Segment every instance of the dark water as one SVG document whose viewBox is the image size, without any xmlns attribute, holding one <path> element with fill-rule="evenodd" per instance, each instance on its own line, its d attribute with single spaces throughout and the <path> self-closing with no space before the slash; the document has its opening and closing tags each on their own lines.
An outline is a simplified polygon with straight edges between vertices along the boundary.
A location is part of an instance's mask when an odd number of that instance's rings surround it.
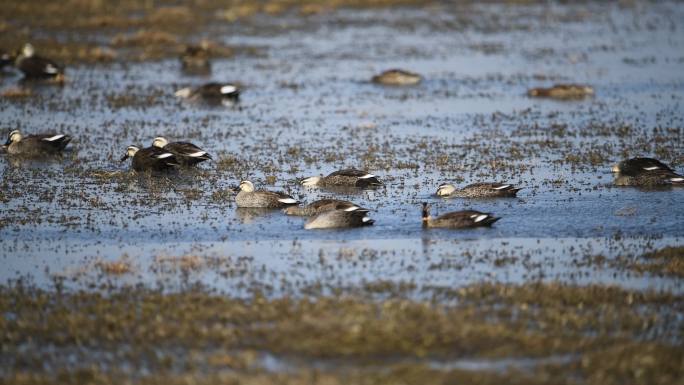
<svg viewBox="0 0 684 385">
<path fill-rule="evenodd" d="M 26 133 L 57 130 L 73 135 L 73 150 L 58 162 L 21 162 L 4 155 L 0 159 L 3 198 L 0 215 L 1 282 L 27 276 L 42 285 L 50 285 L 54 276 L 76 277 L 75 287 L 102 280 L 93 263 L 128 256 L 137 273 L 109 278 L 117 283 L 183 284 L 189 277 L 157 271 L 154 257 L 191 255 L 227 259 L 241 274 L 207 266 L 192 272 L 189 278 L 239 295 L 252 286 L 269 288 L 275 295 L 318 282 L 344 287 L 377 280 L 409 281 L 419 285 L 456 286 L 483 280 L 518 282 L 540 279 L 558 279 L 577 283 L 606 282 L 641 288 L 680 289 L 680 283 L 657 277 L 635 275 L 605 267 L 580 267 L 576 261 L 590 255 L 634 255 L 656 247 L 681 244 L 684 233 L 684 189 L 653 191 L 611 187 L 610 165 L 630 155 L 657 156 L 682 171 L 684 64 L 684 9 L 670 2 L 643 8 L 607 4 L 471 8 L 467 19 L 457 9 L 345 10 L 308 18 L 259 16 L 244 28 L 222 27 L 213 33 L 227 44 L 253 45 L 263 53 L 214 61 L 211 77 L 184 76 L 176 61 L 68 68 L 69 82 L 63 87 L 29 85 L 35 95 L 27 99 L 0 99 L 3 131 L 19 128 Z M 284 189 L 306 202 L 333 195 L 373 209 L 374 227 L 336 231 L 306 231 L 301 218 L 287 217 L 277 211 L 262 213 L 239 210 L 220 193 L 247 178 L 268 189 Z M 219 159 L 233 158 L 239 166 L 201 165 L 201 171 L 160 178 L 128 176 L 128 164 L 117 163 L 129 143 L 149 144 L 156 135 L 195 142 Z M 327 173 L 346 166 L 366 168 L 386 181 L 386 188 L 346 195 L 301 188 L 296 179 Z M 469 207 L 503 217 L 493 228 L 458 231 L 421 229 L 420 202 L 430 201 L 436 214 Z M 245 88 L 239 105 L 215 107 L 175 100 L 175 89 L 211 80 L 239 81 Z M 497 200 L 440 200 L 433 195 L 440 182 L 457 182 L 461 185 L 480 181 L 510 182 L 523 188 L 518 198 Z M 596 97 L 577 101 L 542 100 L 525 97 L 526 89 L 559 82 L 589 83 L 596 88 Z M 367 82 L 374 73 L 397 66 L 423 74 L 425 82 L 410 88 L 381 87 Z M 19 77 L 5 73 L 1 87 L 15 86 Z M 514 13 L 505 20 L 492 17 L 499 12 Z M 494 262 L 503 256 L 514 258 L 503 264 Z M 275 177 L 275 185 L 267 185 L 266 176 Z"/>
</svg>

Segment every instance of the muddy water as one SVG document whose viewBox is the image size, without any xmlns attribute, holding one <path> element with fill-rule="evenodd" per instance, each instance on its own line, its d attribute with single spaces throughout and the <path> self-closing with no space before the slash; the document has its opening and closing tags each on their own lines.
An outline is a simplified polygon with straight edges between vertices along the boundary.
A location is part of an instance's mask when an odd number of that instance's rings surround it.
<svg viewBox="0 0 684 385">
<path fill-rule="evenodd" d="M 213 61 L 211 76 L 185 76 L 175 60 L 68 68 L 69 82 L 63 87 L 28 85 L 33 97 L 0 100 L 3 131 L 19 128 L 26 133 L 53 130 L 73 135 L 73 150 L 56 162 L 28 162 L 1 156 L 2 210 L 0 214 L 1 282 L 27 277 L 41 286 L 51 286 L 58 277 L 77 288 L 91 286 L 103 280 L 96 261 L 127 259 L 135 272 L 106 278 L 116 285 L 132 283 L 180 285 L 195 281 L 241 296 L 256 287 L 272 294 L 297 293 L 309 286 L 348 287 L 374 281 L 411 282 L 419 287 L 463 285 L 481 281 L 521 283 L 541 279 L 583 283 L 613 283 L 632 288 L 682 289 L 677 281 L 581 262 L 592 256 L 620 257 L 668 245 L 680 245 L 684 236 L 684 189 L 649 191 L 611 187 L 610 165 L 626 156 L 656 156 L 682 171 L 683 155 L 684 39 L 684 9 L 669 2 L 647 7 L 610 5 L 518 6 L 376 10 L 341 10 L 314 16 L 257 16 L 242 28 L 215 24 L 207 32 L 222 43 L 258 46 L 258 53 Z M 227 190 L 247 177 L 263 188 L 286 190 L 306 203 L 329 195 L 351 200 L 372 210 L 374 227 L 336 231 L 305 231 L 302 218 L 288 217 L 277 211 L 237 210 Z M 189 172 L 163 177 L 138 176 L 118 161 L 129 143 L 148 145 L 156 135 L 192 141 L 213 154 L 216 161 Z M 363 167 L 382 177 L 387 187 L 372 191 L 337 193 L 302 188 L 296 182 L 299 178 L 327 173 L 345 166 Z M 469 207 L 502 217 L 493 228 L 460 231 L 424 230 L 420 222 L 420 202 L 430 201 L 436 214 Z M 205 106 L 174 99 L 174 89 L 211 80 L 237 81 L 245 88 L 240 102 L 233 106 Z M 523 188 L 518 198 L 497 200 L 440 200 L 433 195 L 440 182 L 456 182 L 461 185 L 481 181 L 510 182 Z M 572 101 L 539 100 L 525 97 L 526 89 L 558 82 L 590 83 L 597 90 L 594 98 Z M 397 66 L 423 74 L 425 82 L 410 88 L 381 87 L 367 82 L 373 74 Z M 204 261 L 186 274 L 164 271 L 160 258 L 193 255 Z M 8 72 L 2 76 L 2 89 L 18 85 L 20 78 Z"/>
</svg>

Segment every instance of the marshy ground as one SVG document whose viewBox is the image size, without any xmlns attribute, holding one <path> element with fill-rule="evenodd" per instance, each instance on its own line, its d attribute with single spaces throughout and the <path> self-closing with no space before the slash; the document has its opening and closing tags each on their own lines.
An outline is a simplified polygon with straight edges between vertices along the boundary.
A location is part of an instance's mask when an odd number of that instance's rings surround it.
<svg viewBox="0 0 684 385">
<path fill-rule="evenodd" d="M 683 332 L 684 189 L 646 190 L 613 187 L 610 166 L 623 158 L 640 155 L 657 157 L 681 172 L 684 166 L 684 49 L 684 7 L 677 3 L 563 4 L 428 4 L 281 2 L 177 5 L 73 1 L 68 6 L 7 1 L 0 22 L 0 47 L 11 50 L 30 40 L 41 53 L 68 64 L 65 86 L 26 83 L 8 69 L 0 77 L 2 132 L 65 131 L 75 138 L 61 160 L 32 161 L 0 156 L 0 378 L 7 383 L 223 383 L 416 383 L 463 383 L 674 384 L 684 379 Z M 306 202 L 331 195 L 372 209 L 373 227 L 340 231 L 304 231 L 303 219 L 272 211 L 236 209 L 230 189 L 247 177 L 261 187 L 285 190 Z M 129 144 L 149 145 L 156 135 L 194 142 L 214 155 L 215 161 L 170 177 L 135 173 L 118 161 Z M 350 166 L 367 169 L 385 180 L 386 187 L 358 193 L 303 189 L 296 180 Z M 420 203 L 430 201 L 436 214 L 468 207 L 503 217 L 493 228 L 458 231 L 421 229 Z M 440 183 L 468 184 L 480 181 L 509 182 L 524 188 L 514 200 L 441 200 L 433 195 Z M 209 106 L 175 99 L 174 90 L 214 80 L 240 82 L 245 92 L 234 106 Z M 211 75 L 184 75 L 177 57 L 185 44 L 208 39 L 213 55 Z M 586 83 L 595 87 L 595 97 L 564 101 L 529 98 L 526 90 L 558 83 Z M 370 83 L 371 76 L 395 66 L 422 74 L 424 81 L 413 88 L 384 87 Z"/>
</svg>

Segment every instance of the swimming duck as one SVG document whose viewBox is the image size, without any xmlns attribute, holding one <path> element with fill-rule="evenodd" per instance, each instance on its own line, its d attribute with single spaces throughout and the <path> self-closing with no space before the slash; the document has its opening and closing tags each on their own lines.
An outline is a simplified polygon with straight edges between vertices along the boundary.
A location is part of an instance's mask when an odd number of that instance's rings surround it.
<svg viewBox="0 0 684 385">
<path fill-rule="evenodd" d="M 334 228 L 355 227 L 368 226 L 373 224 L 375 221 L 367 216 L 369 210 L 363 209 L 358 209 L 353 211 L 339 210 L 329 210 L 318 213 L 307 221 L 304 226 L 305 229 L 317 229 Z"/>
<path fill-rule="evenodd" d="M 313 186 L 326 187 L 339 187 L 343 186 L 350 187 L 357 187 L 364 188 L 384 185 L 376 176 L 365 171 L 354 169 L 342 169 L 334 172 L 324 177 L 317 176 L 313 177 L 309 177 L 302 180 L 301 185 L 309 187 Z"/>
<path fill-rule="evenodd" d="M 614 185 L 619 186 L 656 187 L 669 186 L 684 186 L 684 177 L 678 174 L 669 166 L 654 158 L 637 157 L 625 160 L 613 166 L 611 171 L 615 173 Z"/>
<path fill-rule="evenodd" d="M 195 165 L 201 162 L 212 159 L 210 154 L 193 144 L 188 142 L 169 142 L 165 137 L 155 137 L 151 146 L 166 150 L 175 155 L 177 160 L 183 165 L 190 166 Z"/>
<path fill-rule="evenodd" d="M 422 77 L 418 74 L 406 71 L 399 69 L 390 69 L 372 77 L 372 82 L 385 85 L 400 86 L 416 85 L 422 81 Z"/>
<path fill-rule="evenodd" d="M 58 81 L 64 81 L 64 67 L 47 58 L 36 55 L 34 47 L 30 43 L 26 43 L 15 59 L 15 66 L 24 73 L 25 78 L 36 79 L 41 79 L 52 78 Z"/>
<path fill-rule="evenodd" d="M 132 166 L 134 170 L 139 172 L 146 171 L 165 171 L 174 169 L 179 166 L 179 162 L 173 153 L 156 147 L 139 148 L 139 147 L 132 145 L 127 147 L 126 154 L 119 160 L 122 162 L 129 158 L 132 158 Z"/>
<path fill-rule="evenodd" d="M 561 99 L 576 99 L 594 95 L 594 90 L 591 86 L 579 84 L 556 84 L 549 88 L 533 88 L 528 91 L 528 96 L 535 97 L 545 97 Z"/>
<path fill-rule="evenodd" d="M 441 197 L 482 198 L 507 197 L 515 197 L 520 188 L 514 188 L 511 184 L 493 183 L 477 183 L 468 185 L 461 189 L 457 189 L 453 184 L 443 184 L 438 187 L 436 194 Z"/>
<path fill-rule="evenodd" d="M 265 208 L 280 208 L 291 205 L 295 205 L 299 203 L 296 199 L 285 193 L 281 192 L 275 192 L 264 190 L 255 190 L 253 183 L 249 181 L 242 181 L 236 190 L 239 191 L 235 200 L 238 207 Z"/>
<path fill-rule="evenodd" d="M 42 134 L 23 136 L 19 130 L 13 130 L 9 135 L 5 144 L 8 154 L 31 156 L 52 155 L 59 153 L 67 146 L 71 139 L 70 135 L 53 133 L 47 134 Z"/>
<path fill-rule="evenodd" d="M 657 171 L 655 170 L 674 172 L 672 168 L 658 160 L 653 158 L 637 157 L 621 161 L 621 162 L 612 167 L 612 172 L 630 176 L 635 176 L 650 171 Z"/>
<path fill-rule="evenodd" d="M 288 207 L 284 209 L 284 213 L 288 215 L 303 216 L 312 216 L 325 211 L 335 210 L 350 211 L 361 209 L 361 207 L 351 202 L 343 200 L 333 199 L 320 199 L 306 206 L 301 207 L 295 206 Z"/>
<path fill-rule="evenodd" d="M 195 100 L 216 101 L 220 101 L 223 99 L 230 99 L 234 100 L 239 98 L 240 90 L 238 86 L 230 83 L 224 83 L 210 82 L 195 88 L 186 87 L 175 92 L 176 96 L 188 99 Z"/>
<path fill-rule="evenodd" d="M 432 218 L 429 213 L 430 206 L 424 201 L 422 212 L 423 227 L 446 228 L 468 228 L 490 226 L 500 219 L 489 214 L 473 210 L 466 210 L 447 213 L 435 218 Z"/>
<path fill-rule="evenodd" d="M 205 41 L 198 45 L 187 45 L 180 57 L 181 64 L 184 71 L 197 72 L 195 71 L 205 73 L 210 71 L 210 60 L 209 62 L 210 54 L 208 45 Z"/>
</svg>

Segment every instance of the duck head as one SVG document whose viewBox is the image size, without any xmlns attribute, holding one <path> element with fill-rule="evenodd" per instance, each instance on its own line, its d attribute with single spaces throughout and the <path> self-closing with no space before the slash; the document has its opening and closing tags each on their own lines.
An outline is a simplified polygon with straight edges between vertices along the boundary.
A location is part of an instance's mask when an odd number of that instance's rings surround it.
<svg viewBox="0 0 684 385">
<path fill-rule="evenodd" d="M 449 184 L 443 184 L 439 186 L 437 190 L 436 195 L 441 196 L 447 196 L 453 193 L 456 189 L 457 188 L 453 185 Z"/>
<path fill-rule="evenodd" d="M 21 55 L 26 58 L 32 57 L 35 53 L 35 50 L 31 43 L 27 43 L 22 47 L 21 51 Z"/>
<path fill-rule="evenodd" d="M 192 93 L 192 89 L 188 87 L 177 90 L 174 94 L 178 97 L 185 98 L 186 98 L 190 97 Z"/>
<path fill-rule="evenodd" d="M 13 130 L 8 136 L 8 138 L 5 144 L 5 146 L 9 146 L 10 144 L 18 142 L 22 140 L 22 136 L 19 130 Z"/>
<path fill-rule="evenodd" d="M 125 154 L 121 159 L 120 161 L 122 162 L 129 158 L 134 157 L 137 152 L 139 151 L 139 147 L 131 145 L 132 146 L 128 146 Z"/>
<path fill-rule="evenodd" d="M 255 189 L 253 183 L 250 181 L 244 180 L 246 181 L 241 181 L 238 187 L 233 190 L 235 191 L 253 192 Z"/>
<path fill-rule="evenodd" d="M 166 138 L 162 137 L 155 137 L 152 144 L 153 147 L 163 148 L 168 144 L 168 140 Z"/>
<path fill-rule="evenodd" d="M 303 186 L 307 186 L 308 187 L 317 185 L 321 179 L 321 177 L 315 176 L 313 177 L 309 177 L 304 179 L 300 182 Z"/>
</svg>

